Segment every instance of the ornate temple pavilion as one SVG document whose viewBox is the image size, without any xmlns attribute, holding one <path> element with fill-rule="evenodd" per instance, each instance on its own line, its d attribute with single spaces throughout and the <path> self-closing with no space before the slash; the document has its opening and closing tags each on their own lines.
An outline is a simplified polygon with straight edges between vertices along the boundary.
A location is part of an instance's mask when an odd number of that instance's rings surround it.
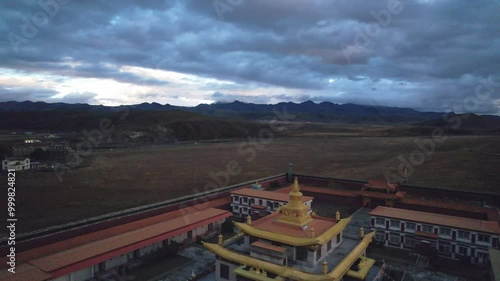
<svg viewBox="0 0 500 281">
<path fill-rule="evenodd" d="M 204 246 L 216 254 L 216 280 L 305 280 L 309 281 L 318 280 L 345 280 L 344 277 L 351 279 L 364 280 L 375 261 L 366 257 L 366 249 L 374 237 L 375 232 L 365 235 L 361 229 L 360 239 L 342 259 L 334 263 L 327 261 L 338 256 L 336 250 L 343 242 L 343 231 L 352 218 L 341 219 L 338 212 L 336 219 L 317 216 L 314 212 L 310 213 L 310 206 L 303 204 L 298 180 L 295 179 L 292 190 L 289 194 L 289 202 L 272 214 L 254 221 L 248 216 L 246 223 L 234 223 L 241 232 L 234 238 L 224 241 L 220 235 L 218 244 L 204 243 Z"/>
</svg>

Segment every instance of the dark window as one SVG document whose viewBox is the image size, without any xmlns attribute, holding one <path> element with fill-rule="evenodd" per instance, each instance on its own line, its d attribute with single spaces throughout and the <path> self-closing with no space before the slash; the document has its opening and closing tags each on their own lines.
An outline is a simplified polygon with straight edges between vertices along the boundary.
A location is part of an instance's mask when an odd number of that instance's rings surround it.
<svg viewBox="0 0 500 281">
<path fill-rule="evenodd" d="M 459 230 L 458 233 L 458 238 L 461 239 L 465 239 L 469 240 L 470 238 L 470 232 L 464 231 Z"/>
<path fill-rule="evenodd" d="M 330 251 L 331 249 L 331 242 L 328 242 L 327 245 L 327 251 Z"/>
<path fill-rule="evenodd" d="M 438 248 L 439 252 L 444 253 L 450 253 L 451 251 L 451 244 L 447 242 L 439 242 L 439 244 Z"/>
<path fill-rule="evenodd" d="M 406 229 L 411 230 L 415 230 L 416 226 L 416 224 L 414 223 L 410 223 L 409 222 L 405 223 L 406 225 Z"/>
<path fill-rule="evenodd" d="M 375 224 L 376 223 L 378 225 L 385 225 L 385 219 L 381 218 L 376 218 Z"/>
<path fill-rule="evenodd" d="M 441 228 L 443 227 L 439 228 L 439 234 L 445 236 L 451 236 L 451 229 L 447 228 Z"/>
<path fill-rule="evenodd" d="M 302 261 L 306 261 L 307 259 L 307 249 L 303 247 L 300 247 L 296 248 L 296 259 Z"/>
<path fill-rule="evenodd" d="M 389 240 L 390 243 L 393 244 L 400 244 L 401 241 L 400 236 L 398 233 L 390 233 Z"/>
<path fill-rule="evenodd" d="M 392 227 L 399 228 L 400 226 L 400 221 L 395 220 L 391 220 L 390 222 L 390 226 Z"/>
<path fill-rule="evenodd" d="M 468 248 L 463 246 L 459 246 L 458 249 L 459 254 L 462 255 L 467 256 L 469 251 L 468 252 Z"/>
<path fill-rule="evenodd" d="M 490 241 L 490 237 L 489 235 L 479 234 L 477 236 L 477 241 L 480 242 L 489 243 Z"/>
<path fill-rule="evenodd" d="M 339 244 L 341 239 L 341 234 L 339 233 L 336 238 L 336 243 Z"/>
<path fill-rule="evenodd" d="M 316 252 L 316 256 L 317 254 L 316 259 L 319 260 L 321 258 L 322 254 L 322 250 L 323 248 L 321 247 L 320 246 Z"/>
<path fill-rule="evenodd" d="M 224 264 L 220 264 L 220 277 L 225 279 L 228 280 L 229 280 L 229 266 Z"/>
<path fill-rule="evenodd" d="M 422 225 L 422 231 L 424 232 L 433 233 L 433 226 L 429 225 Z"/>
</svg>

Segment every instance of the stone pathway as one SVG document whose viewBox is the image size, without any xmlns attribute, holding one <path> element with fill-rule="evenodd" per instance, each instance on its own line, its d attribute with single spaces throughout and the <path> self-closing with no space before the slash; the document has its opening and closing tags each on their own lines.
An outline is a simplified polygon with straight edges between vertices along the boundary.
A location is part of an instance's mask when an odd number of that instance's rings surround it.
<svg viewBox="0 0 500 281">
<path fill-rule="evenodd" d="M 178 254 L 192 260 L 183 266 L 175 269 L 164 273 L 156 277 L 147 281 L 185 281 L 191 278 L 193 273 L 198 274 L 212 267 L 215 263 L 215 254 L 207 250 L 201 245 L 193 244 L 181 250 Z M 208 281 L 212 279 L 206 279 Z"/>
</svg>

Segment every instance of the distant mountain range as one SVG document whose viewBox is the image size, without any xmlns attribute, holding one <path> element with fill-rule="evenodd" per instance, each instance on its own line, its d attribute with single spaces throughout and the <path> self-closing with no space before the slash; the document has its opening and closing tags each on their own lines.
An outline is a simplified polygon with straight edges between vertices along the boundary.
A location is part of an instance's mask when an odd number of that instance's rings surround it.
<svg viewBox="0 0 500 281">
<path fill-rule="evenodd" d="M 271 120 L 285 113 L 294 117 L 285 121 L 333 122 L 359 124 L 401 124 L 414 125 L 420 127 L 449 127 L 455 123 L 444 121 L 445 112 L 421 112 L 414 109 L 350 104 L 337 104 L 329 102 L 316 103 L 309 101 L 300 103 L 286 102 L 270 105 L 247 103 L 236 101 L 228 103 L 201 104 L 194 107 L 185 107 L 154 103 L 144 103 L 127 106 L 107 106 L 82 104 L 50 103 L 26 101 L 22 102 L 0 102 L 0 129 L 47 130 L 77 130 L 88 127 L 95 127 L 95 123 L 105 117 L 117 118 L 117 111 L 128 108 L 132 114 L 121 125 L 131 129 L 138 128 L 145 128 L 158 125 L 163 126 L 174 126 L 181 130 L 186 123 L 190 122 L 189 127 L 199 127 L 201 120 L 203 124 L 209 123 L 216 127 L 228 127 L 249 128 L 253 132 L 256 128 L 250 121 L 264 121 Z M 500 116 L 470 114 L 461 116 L 463 123 L 462 129 L 473 130 L 500 130 Z M 240 122 L 236 126 L 232 122 Z M 447 116 L 454 116 L 452 112 Z"/>
<path fill-rule="evenodd" d="M 235 101 L 231 103 L 200 104 L 194 107 L 183 107 L 166 104 L 162 105 L 158 103 L 144 103 L 128 106 L 129 109 L 144 111 L 168 111 L 177 110 L 197 113 L 209 116 L 220 117 L 235 117 L 250 120 L 269 120 L 276 116 L 275 109 L 279 112 L 287 112 L 295 116 L 295 120 L 300 121 L 321 121 L 366 122 L 381 123 L 379 122 L 396 123 L 421 122 L 440 118 L 444 113 L 432 112 L 421 112 L 407 108 L 402 108 L 375 106 L 371 106 L 352 104 L 337 104 L 329 102 L 315 103 L 311 101 L 301 102 L 303 103 L 284 102 L 271 105 L 257 104 Z M 109 106 L 81 104 L 51 103 L 26 101 L 24 102 L 0 102 L 0 112 L 16 112 L 63 111 L 116 112 L 115 111 L 123 108 L 124 106 L 113 107 Z"/>
</svg>

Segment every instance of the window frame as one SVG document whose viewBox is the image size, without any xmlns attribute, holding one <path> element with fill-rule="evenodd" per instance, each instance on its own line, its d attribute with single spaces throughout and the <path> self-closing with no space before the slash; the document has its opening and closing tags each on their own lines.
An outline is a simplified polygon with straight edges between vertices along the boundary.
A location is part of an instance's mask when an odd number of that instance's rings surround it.
<svg viewBox="0 0 500 281">
<path fill-rule="evenodd" d="M 414 237 L 410 237 L 406 236 L 404 240 L 404 245 L 412 248 L 415 248 L 415 245 L 417 241 Z M 413 243 L 408 243 L 411 241 Z"/>
<path fill-rule="evenodd" d="M 375 225 L 381 225 L 385 226 L 385 222 L 386 220 L 387 219 L 383 218 L 376 217 L 375 220 Z M 381 223 L 379 222 L 380 220 L 381 222 Z"/>
<path fill-rule="evenodd" d="M 391 228 L 400 228 L 401 226 L 401 221 L 397 220 L 390 220 L 389 225 Z M 394 222 L 396 224 L 397 222 L 397 226 L 393 225 Z"/>
<path fill-rule="evenodd" d="M 416 230 L 416 223 L 412 222 L 406 222 L 405 225 L 405 230 L 409 230 L 414 231 Z M 412 225 L 412 227 L 409 226 Z"/>
<path fill-rule="evenodd" d="M 434 226 L 426 224 L 422 224 L 422 232 L 430 233 L 434 233 Z M 426 228 L 430 228 L 432 230 L 428 231 L 430 230 L 426 230 Z"/>
<path fill-rule="evenodd" d="M 459 230 L 458 229 L 457 238 L 459 239 L 466 240 L 470 240 L 471 238 L 471 233 L 469 231 Z M 466 237 L 461 237 L 465 235 L 462 234 L 467 234 Z"/>
<path fill-rule="evenodd" d="M 490 235 L 478 233 L 477 236 L 477 237 L 476 241 L 482 243 L 489 243 L 491 242 Z M 486 239 L 481 239 L 479 238 L 484 237 L 488 238 L 485 240 Z"/>
<path fill-rule="evenodd" d="M 440 234 L 438 235 L 449 237 L 451 237 L 452 231 L 450 228 L 443 227 L 439 227 L 438 233 Z M 448 233 L 441 233 L 444 231 L 446 231 L 446 229 Z"/>
<path fill-rule="evenodd" d="M 376 232 L 375 237 L 374 237 L 376 241 L 383 242 L 385 241 L 385 236 L 386 236 L 384 232 Z M 379 239 L 377 238 L 381 237 L 381 239 Z"/>
<path fill-rule="evenodd" d="M 439 241 L 438 244 L 438 252 L 441 253 L 446 254 L 450 254 L 451 252 L 451 247 L 452 249 L 451 243 L 447 242 Z M 445 249 L 447 249 L 447 251 L 442 251 L 442 246 Z"/>
<path fill-rule="evenodd" d="M 469 249 L 468 247 L 459 245 L 457 248 L 458 248 L 458 253 L 459 255 L 468 256 L 469 254 Z M 462 251 L 463 250 L 465 251 Z"/>
<path fill-rule="evenodd" d="M 398 244 L 398 246 L 401 242 L 401 235 L 398 233 L 391 232 L 390 234 L 389 232 L 389 243 L 392 244 Z M 393 242 L 392 240 L 393 236 L 395 238 L 397 238 L 397 242 Z"/>
</svg>

